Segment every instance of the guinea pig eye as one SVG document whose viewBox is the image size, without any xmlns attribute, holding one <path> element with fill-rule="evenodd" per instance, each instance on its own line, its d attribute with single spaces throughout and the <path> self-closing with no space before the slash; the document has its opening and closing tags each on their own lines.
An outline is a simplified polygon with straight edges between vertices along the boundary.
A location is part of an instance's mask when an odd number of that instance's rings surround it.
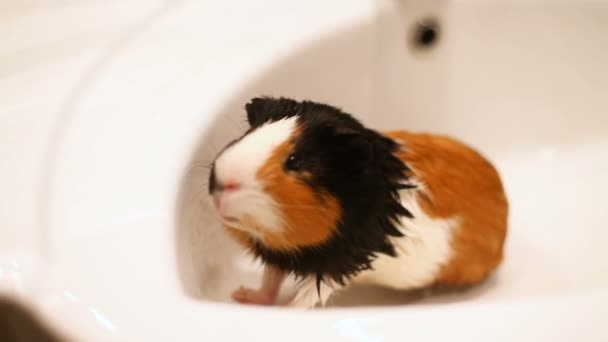
<svg viewBox="0 0 608 342">
<path fill-rule="evenodd" d="M 299 171 L 302 167 L 302 161 L 300 157 L 297 154 L 293 153 L 287 159 L 285 163 L 285 168 L 290 171 Z"/>
</svg>

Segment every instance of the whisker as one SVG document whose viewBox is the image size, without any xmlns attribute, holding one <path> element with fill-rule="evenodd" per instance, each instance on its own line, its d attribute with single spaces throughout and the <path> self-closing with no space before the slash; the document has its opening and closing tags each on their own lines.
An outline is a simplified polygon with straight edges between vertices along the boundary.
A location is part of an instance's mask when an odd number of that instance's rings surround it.
<svg viewBox="0 0 608 342">
<path fill-rule="evenodd" d="M 274 204 L 281 207 L 285 208 L 296 209 L 311 209 L 325 211 L 329 210 L 328 208 L 321 206 L 302 204 L 289 204 L 287 203 L 274 201 Z M 249 191 L 243 192 L 243 196 L 247 196 L 254 197 L 257 199 L 261 199 L 265 201 L 266 201 L 266 199 L 264 195 L 258 191 L 252 190 L 253 191 Z"/>
<path fill-rule="evenodd" d="M 202 164 L 196 163 L 188 166 L 186 170 L 186 174 L 189 176 L 197 172 L 203 172 L 206 174 L 208 174 L 212 168 L 212 164 Z"/>
<path fill-rule="evenodd" d="M 306 209 L 311 209 L 324 211 L 329 210 L 328 208 L 312 205 L 306 205 L 302 204 L 302 205 L 295 204 L 291 204 L 277 203 L 277 205 L 278 205 L 285 208 Z"/>
</svg>

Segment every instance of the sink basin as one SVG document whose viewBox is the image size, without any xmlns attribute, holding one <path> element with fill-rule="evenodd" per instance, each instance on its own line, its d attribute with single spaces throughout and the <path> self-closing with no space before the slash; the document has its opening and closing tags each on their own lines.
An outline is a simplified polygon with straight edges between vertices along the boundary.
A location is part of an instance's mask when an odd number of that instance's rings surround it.
<svg viewBox="0 0 608 342">
<path fill-rule="evenodd" d="M 0 295 L 14 299 L 37 314 L 40 320 L 67 339 L 106 341 L 226 340 L 230 338 L 307 341 L 486 340 L 605 341 L 608 337 L 608 251 L 608 210 L 608 115 L 608 39 L 608 5 L 594 2 L 492 1 L 312 1 L 293 3 L 273 0 L 249 1 L 61 1 L 48 5 L 31 1 L 0 5 L 0 88 Z M 376 288 L 354 287 L 332 299 L 327 308 L 312 310 L 243 306 L 230 301 L 230 292 L 240 285 L 257 285 L 261 269 L 226 234 L 212 213 L 206 190 L 209 163 L 224 144 L 244 131 L 246 124 L 243 107 L 250 98 L 263 94 L 315 100 L 337 105 L 377 130 L 402 129 L 449 134 L 474 146 L 494 162 L 503 179 L 511 205 L 505 262 L 488 281 L 468 291 L 422 296 Z"/>
</svg>

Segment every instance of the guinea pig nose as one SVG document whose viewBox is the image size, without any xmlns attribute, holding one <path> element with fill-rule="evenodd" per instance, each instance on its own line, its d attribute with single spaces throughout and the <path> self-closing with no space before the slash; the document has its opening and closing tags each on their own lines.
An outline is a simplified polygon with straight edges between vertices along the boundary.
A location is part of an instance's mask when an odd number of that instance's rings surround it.
<svg viewBox="0 0 608 342">
<path fill-rule="evenodd" d="M 224 183 L 217 181 L 216 182 L 213 187 L 215 193 L 216 192 L 228 192 L 237 190 L 241 187 L 239 182 L 233 181 L 229 181 L 225 183 Z"/>
<path fill-rule="evenodd" d="M 240 188 L 240 184 L 237 182 L 232 181 L 225 183 L 222 187 L 222 189 L 225 191 L 234 191 L 239 189 Z"/>
</svg>

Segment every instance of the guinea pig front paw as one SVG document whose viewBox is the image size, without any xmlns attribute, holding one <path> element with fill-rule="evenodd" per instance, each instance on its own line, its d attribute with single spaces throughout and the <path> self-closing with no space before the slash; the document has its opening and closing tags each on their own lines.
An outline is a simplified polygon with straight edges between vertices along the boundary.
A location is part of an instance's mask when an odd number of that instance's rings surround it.
<svg viewBox="0 0 608 342">
<path fill-rule="evenodd" d="M 274 305 L 277 296 L 267 291 L 250 289 L 242 286 L 232 293 L 232 298 L 236 301 L 242 304 L 265 305 Z"/>
</svg>

